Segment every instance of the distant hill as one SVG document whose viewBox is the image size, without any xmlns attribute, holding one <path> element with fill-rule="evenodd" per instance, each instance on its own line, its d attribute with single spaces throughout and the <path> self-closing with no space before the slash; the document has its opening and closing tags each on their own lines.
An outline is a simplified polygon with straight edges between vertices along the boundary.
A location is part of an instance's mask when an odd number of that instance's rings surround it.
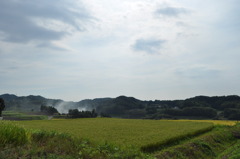
<svg viewBox="0 0 240 159">
<path fill-rule="evenodd" d="M 92 100 L 88 99 L 77 102 L 72 102 L 64 101 L 60 99 L 50 99 L 40 96 L 28 95 L 30 96 L 18 96 L 10 94 L 2 94 L 4 95 L 0 95 L 0 98 L 3 98 L 5 102 L 6 108 L 5 110 L 11 110 L 20 111 L 31 112 L 29 111 L 39 112 L 40 110 L 41 105 L 48 106 L 52 106 L 56 108 L 60 113 L 67 113 L 69 109 L 89 110 L 95 109 L 99 104 L 108 100 L 112 98 L 97 98 Z"/>
<path fill-rule="evenodd" d="M 13 99 L 19 98 L 15 95 L 9 94 L 2 94 L 4 95 L 0 95 L 0 97 L 4 99 L 6 101 L 15 100 Z"/>
<path fill-rule="evenodd" d="M 204 96 L 198 96 L 190 98 L 183 100 L 166 100 L 144 101 L 131 97 L 121 96 L 114 98 L 105 98 L 87 99 L 77 102 L 67 102 L 60 99 L 48 99 L 44 97 L 40 96 L 35 96 L 31 95 L 27 96 L 19 97 L 15 95 L 8 94 L 4 94 L 0 96 L 0 97 L 4 99 L 6 106 L 6 110 L 24 111 L 27 112 L 31 111 L 35 112 L 39 112 L 41 105 L 50 106 L 54 107 L 61 113 L 67 113 L 69 109 L 88 110 L 96 109 L 98 114 L 104 114 L 108 116 L 126 118 L 141 118 L 156 119 L 167 118 L 176 119 L 180 118 L 207 119 L 227 119 L 240 120 L 240 97 L 236 95 L 224 96 L 216 96 L 212 97 Z"/>
</svg>

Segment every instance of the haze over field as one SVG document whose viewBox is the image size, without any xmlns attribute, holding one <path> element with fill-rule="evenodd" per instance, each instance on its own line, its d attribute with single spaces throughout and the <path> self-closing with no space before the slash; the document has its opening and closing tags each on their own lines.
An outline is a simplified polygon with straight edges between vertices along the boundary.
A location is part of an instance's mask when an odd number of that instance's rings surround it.
<svg viewBox="0 0 240 159">
<path fill-rule="evenodd" d="M 9 93 L 22 96 L 31 94 L 44 96 L 52 98 L 77 101 L 88 98 L 105 97 L 116 97 L 120 95 L 133 96 L 140 99 L 182 99 L 199 95 L 217 95 L 240 94 L 240 62 L 240 8 L 238 0 L 211 0 L 207 1 L 193 0 L 117 0 L 66 0 L 52 1 L 44 0 L 40 1 L 34 0 L 1 0 L 0 5 L 0 94 Z"/>
</svg>

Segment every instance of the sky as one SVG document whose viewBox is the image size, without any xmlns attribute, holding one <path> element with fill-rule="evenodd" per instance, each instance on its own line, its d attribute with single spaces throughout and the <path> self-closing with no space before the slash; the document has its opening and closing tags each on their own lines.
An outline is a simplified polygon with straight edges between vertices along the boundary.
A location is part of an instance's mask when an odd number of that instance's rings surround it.
<svg viewBox="0 0 240 159">
<path fill-rule="evenodd" d="M 48 98 L 61 99 L 68 101 L 79 101 L 83 99 L 89 99 L 107 97 L 116 97 L 121 95 L 130 96 L 143 100 L 161 100 L 184 99 L 200 95 L 214 96 L 231 95 L 240 95 L 240 12 L 239 0 L 210 0 L 206 1 L 198 0 L 77 0 L 60 0 L 56 1 L 42 0 L 0 0 L 0 94 L 8 93 L 20 96 L 35 95 L 40 95 Z"/>
</svg>

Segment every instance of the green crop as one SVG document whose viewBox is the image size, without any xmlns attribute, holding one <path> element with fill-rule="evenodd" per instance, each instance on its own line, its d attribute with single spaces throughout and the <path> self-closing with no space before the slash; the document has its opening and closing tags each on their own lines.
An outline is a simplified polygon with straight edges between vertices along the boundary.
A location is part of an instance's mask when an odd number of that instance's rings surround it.
<svg viewBox="0 0 240 159">
<path fill-rule="evenodd" d="M 7 111 L 3 111 L 3 118 L 7 120 L 43 120 L 47 119 L 47 116 L 45 115 L 30 115 L 27 113 L 19 112 Z"/>
<path fill-rule="evenodd" d="M 120 159 L 153 159 L 154 157 L 150 155 L 141 152 L 135 148 L 129 146 L 129 149 L 125 149 L 121 148 L 116 145 L 106 143 L 102 144 L 97 144 L 89 142 L 91 141 L 80 139 L 65 133 L 60 133 L 55 131 L 35 130 L 30 130 L 17 125 L 15 122 L 1 121 L 0 124 L 0 158 L 44 158 L 48 159 L 52 158 L 61 159 Z"/>
<path fill-rule="evenodd" d="M 194 122 L 186 121 L 180 122 L 172 121 L 150 120 L 141 120 L 123 119 L 101 118 L 96 118 L 94 119 L 78 119 L 58 120 L 54 120 L 46 121 L 48 120 L 36 121 L 19 121 L 19 123 L 23 125 L 27 128 L 49 130 L 53 130 L 70 134 L 77 137 L 88 139 L 94 142 L 99 143 L 110 143 L 125 147 L 126 146 L 132 146 L 136 147 L 140 149 L 142 148 L 147 150 L 148 146 L 153 149 L 169 142 L 174 142 L 171 140 L 179 140 L 183 138 L 194 136 L 209 130 L 213 127 L 213 123 Z"/>
</svg>

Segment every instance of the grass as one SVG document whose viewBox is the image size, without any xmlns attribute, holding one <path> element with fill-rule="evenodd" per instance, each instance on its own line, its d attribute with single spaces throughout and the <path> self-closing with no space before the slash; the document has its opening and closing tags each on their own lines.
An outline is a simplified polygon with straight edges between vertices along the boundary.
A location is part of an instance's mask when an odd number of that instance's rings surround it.
<svg viewBox="0 0 240 159">
<path fill-rule="evenodd" d="M 240 131 L 240 127 L 235 126 L 231 127 L 227 126 L 217 126 L 214 130 L 204 135 L 198 137 L 194 139 L 190 140 L 183 144 L 168 148 L 163 151 L 159 152 L 155 155 L 157 159 L 164 159 L 168 158 L 175 159 L 193 159 L 191 158 L 198 159 L 216 159 L 214 158 L 222 159 L 226 159 L 230 156 L 229 154 L 235 155 L 235 154 L 239 152 L 239 149 L 230 148 L 236 143 L 236 142 L 239 137 Z M 222 156 L 221 154 L 224 150 L 228 150 Z M 234 148 L 236 148 L 240 145 L 236 145 L 236 147 Z"/>
<path fill-rule="evenodd" d="M 235 144 L 230 146 L 230 148 L 223 152 L 218 158 L 219 159 L 239 159 L 240 157 L 240 141 L 236 141 L 238 142 L 236 143 Z"/>
<path fill-rule="evenodd" d="M 223 152 L 225 153 L 220 154 L 222 155 L 217 158 L 220 159 L 224 158 L 231 159 L 239 159 L 240 157 L 240 142 L 239 140 L 236 144 L 232 145 L 231 146 L 230 148 L 225 151 Z"/>
<path fill-rule="evenodd" d="M 228 147 L 224 152 L 219 155 L 217 159 L 239 159 L 240 157 L 240 140 L 236 140 L 236 142 Z M 239 123 L 234 127 L 237 127 L 231 130 L 231 131 L 233 135 L 236 139 L 240 139 L 240 133 L 239 128 L 240 130 L 240 125 Z"/>
<path fill-rule="evenodd" d="M 0 121 L 0 147 L 4 147 L 4 145 L 11 145 L 15 146 L 27 143 L 29 140 L 29 135 L 27 131 L 23 128 L 11 123 L 12 122 Z"/>
<path fill-rule="evenodd" d="M 29 115 L 25 113 L 21 112 L 5 111 L 3 111 L 2 114 L 3 118 L 7 120 L 46 120 L 47 118 L 47 116 L 43 115 Z"/>
<path fill-rule="evenodd" d="M 49 130 L 53 130 L 61 132 L 68 133 L 76 137 L 85 138 L 90 140 L 96 143 L 101 143 L 101 144 L 106 142 L 124 147 L 126 145 L 130 145 L 138 148 L 139 149 L 143 149 L 148 151 L 147 148 L 150 147 L 149 150 L 160 146 L 174 140 L 179 140 L 183 138 L 190 137 L 211 129 L 214 125 L 212 123 L 208 123 L 187 121 L 180 122 L 172 121 L 150 120 L 142 120 L 124 119 L 102 118 L 96 118 L 92 119 L 79 119 L 57 120 L 53 120 L 49 121 L 45 120 L 39 121 L 19 121 L 18 123 L 22 125 L 27 128 Z"/>
</svg>

